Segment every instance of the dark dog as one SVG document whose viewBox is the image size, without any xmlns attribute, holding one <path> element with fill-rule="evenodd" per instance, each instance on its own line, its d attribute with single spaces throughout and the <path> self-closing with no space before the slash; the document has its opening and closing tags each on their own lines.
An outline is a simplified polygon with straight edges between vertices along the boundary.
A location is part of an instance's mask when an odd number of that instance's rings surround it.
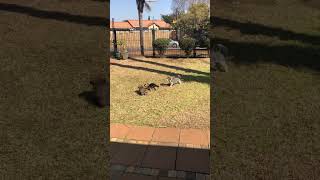
<svg viewBox="0 0 320 180">
<path fill-rule="evenodd" d="M 149 90 L 155 90 L 160 87 L 158 85 L 154 83 L 151 83 L 145 87 Z"/>
<path fill-rule="evenodd" d="M 145 84 L 142 86 L 143 85 L 138 86 L 138 90 L 136 91 L 139 95 L 144 96 L 142 95 L 147 95 L 148 93 L 148 91 L 155 90 L 160 87 L 158 85 L 154 83 L 149 83 L 151 84 Z"/>
</svg>

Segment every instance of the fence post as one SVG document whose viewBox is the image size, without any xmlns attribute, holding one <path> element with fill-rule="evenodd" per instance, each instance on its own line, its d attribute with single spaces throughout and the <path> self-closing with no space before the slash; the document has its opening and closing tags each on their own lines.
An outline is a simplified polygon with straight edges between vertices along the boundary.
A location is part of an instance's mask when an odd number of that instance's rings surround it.
<svg viewBox="0 0 320 180">
<path fill-rule="evenodd" d="M 113 39 L 114 43 L 114 52 L 117 52 L 117 43 L 116 30 L 114 24 L 114 18 L 112 18 L 112 25 L 113 29 L 114 41 Z"/>
<path fill-rule="evenodd" d="M 193 56 L 196 57 L 196 46 L 193 50 Z"/>
<path fill-rule="evenodd" d="M 114 36 L 114 47 L 116 53 L 117 51 L 117 39 L 116 32 L 115 28 L 113 32 Z"/>
<path fill-rule="evenodd" d="M 153 44 L 154 44 L 155 38 L 155 30 L 153 27 L 152 32 L 152 43 L 153 53 L 153 57 L 155 57 L 155 48 Z"/>
</svg>

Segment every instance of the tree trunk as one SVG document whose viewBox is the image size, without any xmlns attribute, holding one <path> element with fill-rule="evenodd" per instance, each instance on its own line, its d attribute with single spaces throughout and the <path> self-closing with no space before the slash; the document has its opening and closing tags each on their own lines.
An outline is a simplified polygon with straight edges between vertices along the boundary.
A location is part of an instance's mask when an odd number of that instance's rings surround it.
<svg viewBox="0 0 320 180">
<path fill-rule="evenodd" d="M 143 24 L 142 17 L 143 19 L 142 12 L 138 12 L 139 19 L 140 33 L 140 41 L 141 55 L 144 56 L 144 37 L 143 28 Z"/>
</svg>

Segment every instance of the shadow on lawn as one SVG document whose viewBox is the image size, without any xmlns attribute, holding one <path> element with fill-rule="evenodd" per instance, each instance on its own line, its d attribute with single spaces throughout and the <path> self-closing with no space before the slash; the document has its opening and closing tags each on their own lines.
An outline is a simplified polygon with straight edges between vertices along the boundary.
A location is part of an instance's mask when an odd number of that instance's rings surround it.
<svg viewBox="0 0 320 180">
<path fill-rule="evenodd" d="M 277 64 L 294 68 L 305 67 L 309 68 L 313 70 L 320 71 L 320 53 L 319 49 L 310 47 L 309 48 L 305 48 L 297 46 L 289 45 L 284 45 L 272 46 L 261 44 L 256 43 L 236 42 L 231 41 L 227 39 L 219 38 L 215 38 L 213 41 L 216 43 L 221 43 L 227 46 L 234 57 L 234 58 L 230 60 L 235 62 L 234 63 L 246 64 L 250 64 L 260 62 L 271 62 Z"/>
<path fill-rule="evenodd" d="M 85 91 L 81 93 L 77 96 L 82 99 L 83 99 L 89 103 L 90 104 L 100 108 L 103 108 L 103 106 L 100 106 L 98 102 L 98 100 L 96 96 L 94 91 Z M 109 102 L 107 102 L 107 106 L 109 106 Z"/>
<path fill-rule="evenodd" d="M 130 57 L 131 60 L 145 63 L 156 65 L 168 68 L 170 68 L 183 71 L 190 73 L 195 73 L 209 76 L 211 74 L 209 73 L 208 73 L 196 70 L 183 68 L 181 67 L 169 65 L 156 62 L 141 60 L 143 59 L 139 59 L 132 57 Z"/>
<path fill-rule="evenodd" d="M 100 26 L 109 27 L 109 21 L 107 18 L 101 17 L 92 16 L 74 15 L 67 13 L 63 12 L 49 11 L 42 10 L 31 7 L 23 6 L 15 4 L 0 3 L 0 11 L 5 11 L 19 13 L 39 18 L 49 19 L 53 19 L 55 20 L 71 22 L 71 23 L 84 24 L 90 26 Z"/>
<path fill-rule="evenodd" d="M 210 84 L 210 76 L 209 72 L 207 76 L 202 76 L 184 75 L 182 74 L 165 71 L 154 69 L 144 67 L 136 66 L 127 65 L 115 63 L 111 63 L 110 61 L 110 66 L 117 66 L 125 68 L 140 70 L 145 71 L 161 74 L 167 75 L 170 76 L 174 76 L 181 75 L 182 80 L 185 82 L 189 81 L 193 81 L 197 82 Z"/>
<path fill-rule="evenodd" d="M 274 27 L 270 27 L 260 24 L 249 22 L 240 22 L 233 20 L 214 16 L 216 17 L 211 17 L 211 23 L 218 27 L 220 26 L 225 27 L 227 27 L 240 30 L 241 33 L 244 34 L 256 35 L 275 36 L 279 38 L 281 40 L 297 40 L 302 42 L 311 44 L 316 45 L 320 45 L 320 36 L 311 35 L 300 33 L 296 33 L 292 31 L 283 29 L 281 28 Z"/>
</svg>

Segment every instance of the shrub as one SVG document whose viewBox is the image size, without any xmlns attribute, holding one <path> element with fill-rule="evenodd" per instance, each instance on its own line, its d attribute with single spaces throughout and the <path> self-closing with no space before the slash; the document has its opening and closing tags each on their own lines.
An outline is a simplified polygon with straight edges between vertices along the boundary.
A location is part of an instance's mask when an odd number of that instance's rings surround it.
<svg viewBox="0 0 320 180">
<path fill-rule="evenodd" d="M 208 38 L 208 34 L 207 30 L 203 29 L 202 29 L 195 31 L 193 35 L 191 37 L 195 39 L 196 39 L 196 44 L 197 48 L 198 46 L 200 47 L 204 47 L 208 48 L 210 43 L 210 39 Z"/>
<path fill-rule="evenodd" d="M 199 37 L 201 38 L 197 39 L 196 43 L 196 47 L 209 48 L 210 44 L 210 39 L 206 37 Z"/>
<path fill-rule="evenodd" d="M 163 56 L 169 45 L 170 40 L 165 38 L 158 38 L 160 39 L 156 39 L 153 43 L 153 45 L 158 52 L 160 56 Z"/>
<path fill-rule="evenodd" d="M 201 46 L 208 48 L 210 47 L 210 39 L 206 37 L 203 41 L 203 44 L 200 44 L 200 47 L 203 47 Z"/>
<path fill-rule="evenodd" d="M 196 40 L 192 38 L 188 37 L 185 37 L 181 39 L 179 43 L 182 50 L 184 50 L 187 56 L 190 56 L 192 51 L 195 47 Z"/>
</svg>

